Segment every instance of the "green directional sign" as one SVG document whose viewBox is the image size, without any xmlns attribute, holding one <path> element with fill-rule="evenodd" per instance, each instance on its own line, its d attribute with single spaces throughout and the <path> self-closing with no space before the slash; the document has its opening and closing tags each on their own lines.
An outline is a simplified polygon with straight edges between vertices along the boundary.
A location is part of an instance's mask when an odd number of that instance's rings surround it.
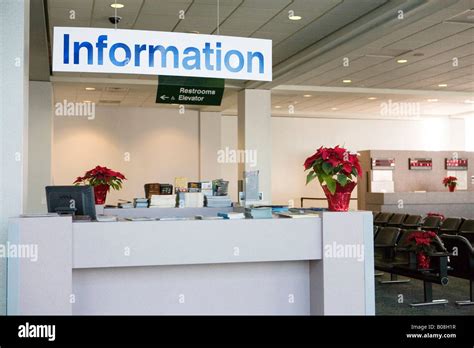
<svg viewBox="0 0 474 348">
<path fill-rule="evenodd" d="M 156 103 L 167 104 L 184 104 L 218 106 L 221 104 L 225 83 L 225 79 L 190 77 L 160 76 L 158 78 L 158 86 L 156 99 Z"/>
</svg>

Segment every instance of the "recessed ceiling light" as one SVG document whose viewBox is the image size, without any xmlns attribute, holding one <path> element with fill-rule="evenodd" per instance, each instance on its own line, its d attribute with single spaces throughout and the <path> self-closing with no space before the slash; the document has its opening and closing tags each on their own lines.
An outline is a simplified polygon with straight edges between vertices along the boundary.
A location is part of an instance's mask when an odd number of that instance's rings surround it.
<svg viewBox="0 0 474 348">
<path fill-rule="evenodd" d="M 113 3 L 109 6 L 116 9 L 120 9 L 124 7 L 124 5 L 120 3 Z"/>
<path fill-rule="evenodd" d="M 282 107 L 278 105 L 274 107 L 277 109 L 280 109 Z"/>
<path fill-rule="evenodd" d="M 375 100 L 378 98 L 374 97 L 370 97 L 367 99 L 371 100 Z"/>
<path fill-rule="evenodd" d="M 302 96 L 306 98 L 312 97 L 312 95 L 310 94 L 306 94 Z"/>
<path fill-rule="evenodd" d="M 431 102 L 436 102 L 439 100 L 437 99 L 429 99 L 426 101 Z"/>
<path fill-rule="evenodd" d="M 403 64 L 408 62 L 408 60 L 406 59 L 400 59 L 396 61 L 398 62 L 396 63 Z"/>
<path fill-rule="evenodd" d="M 464 103 L 469 104 L 474 104 L 474 100 L 470 100 L 468 99 L 464 101 Z"/>
<path fill-rule="evenodd" d="M 337 110 L 339 109 L 335 107 L 334 107 L 330 109 L 334 111 Z"/>
<path fill-rule="evenodd" d="M 288 17 L 290 20 L 297 21 L 302 19 L 302 17 L 297 15 L 293 15 L 295 14 L 291 15 Z"/>
<path fill-rule="evenodd" d="M 438 87 L 446 87 L 449 85 L 445 84 L 438 84 Z"/>
<path fill-rule="evenodd" d="M 97 89 L 93 87 L 86 87 L 85 90 L 90 91 L 94 91 Z"/>
<path fill-rule="evenodd" d="M 342 82 L 348 84 L 346 83 L 350 83 L 353 81 L 349 79 L 345 79 L 343 80 L 342 81 Z"/>
</svg>

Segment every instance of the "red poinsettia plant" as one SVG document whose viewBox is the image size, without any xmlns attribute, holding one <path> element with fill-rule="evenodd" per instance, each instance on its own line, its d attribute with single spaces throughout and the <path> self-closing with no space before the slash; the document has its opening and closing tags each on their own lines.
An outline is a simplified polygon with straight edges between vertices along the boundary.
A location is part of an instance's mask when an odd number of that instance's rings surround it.
<svg viewBox="0 0 474 348">
<path fill-rule="evenodd" d="M 443 184 L 445 187 L 452 186 L 456 186 L 457 184 L 457 177 L 452 176 L 448 176 L 443 179 Z"/>
<path fill-rule="evenodd" d="M 122 187 L 123 180 L 126 180 L 126 177 L 121 173 L 110 169 L 106 167 L 96 166 L 96 167 L 86 172 L 84 176 L 77 178 L 74 182 L 75 185 L 86 184 L 94 187 L 104 185 L 108 187 L 109 191 L 111 187 L 116 190 L 120 190 Z"/>
<path fill-rule="evenodd" d="M 415 252 L 422 252 L 427 253 L 434 252 L 435 248 L 432 243 L 434 238 L 436 237 L 436 233 L 431 231 L 416 231 L 411 233 L 408 237 L 407 242 L 407 248 Z"/>
<path fill-rule="evenodd" d="M 357 177 L 362 175 L 362 171 L 357 154 L 351 153 L 346 149 L 338 146 L 331 148 L 320 147 L 313 155 L 307 158 L 304 164 L 305 171 L 309 171 L 306 178 L 306 184 L 307 184 L 317 177 L 321 185 L 325 184 L 330 193 L 334 195 L 336 191 L 337 186 L 345 187 L 347 185 L 355 185 L 355 180 Z"/>
</svg>

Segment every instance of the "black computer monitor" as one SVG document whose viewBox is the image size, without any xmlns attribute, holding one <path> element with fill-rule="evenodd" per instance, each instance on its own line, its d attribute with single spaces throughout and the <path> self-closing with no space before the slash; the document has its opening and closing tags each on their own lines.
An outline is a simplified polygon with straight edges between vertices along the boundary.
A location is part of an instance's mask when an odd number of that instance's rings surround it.
<svg viewBox="0 0 474 348">
<path fill-rule="evenodd" d="M 95 201 L 93 188 L 90 186 L 46 186 L 46 193 L 48 213 L 69 214 L 75 216 L 88 216 L 92 219 L 96 219 Z"/>
</svg>

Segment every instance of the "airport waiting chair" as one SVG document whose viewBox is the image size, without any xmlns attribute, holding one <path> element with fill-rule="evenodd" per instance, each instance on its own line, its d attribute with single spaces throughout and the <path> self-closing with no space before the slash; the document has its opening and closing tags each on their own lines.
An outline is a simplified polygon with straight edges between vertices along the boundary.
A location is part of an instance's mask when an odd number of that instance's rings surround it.
<svg viewBox="0 0 474 348">
<path fill-rule="evenodd" d="M 459 232 L 470 232 L 474 233 L 474 219 L 466 219 L 462 224 L 459 229 Z"/>
<path fill-rule="evenodd" d="M 386 272 L 390 274 L 390 280 L 381 280 L 380 283 L 382 284 L 386 284 L 405 283 L 411 281 L 408 279 L 398 279 L 398 275 L 392 272 L 393 267 L 396 265 L 400 265 L 409 263 L 409 259 L 410 257 L 408 249 L 407 250 L 408 236 L 414 231 L 407 230 L 403 230 L 399 229 L 398 236 L 390 255 L 390 258 L 380 259 L 376 266 L 376 269 Z"/>
<path fill-rule="evenodd" d="M 441 224 L 439 228 L 439 233 L 440 235 L 445 234 L 451 234 L 453 235 L 458 233 L 458 231 L 464 220 L 463 218 L 455 217 L 449 217 L 444 220 Z"/>
<path fill-rule="evenodd" d="M 460 235 L 449 235 L 445 234 L 441 235 L 444 245 L 448 251 L 453 253 L 453 255 L 449 257 L 449 265 L 448 274 L 451 276 L 469 280 L 470 286 L 469 300 L 456 301 L 456 304 L 461 305 L 474 305 L 474 249 L 471 243 L 464 237 Z"/>
<path fill-rule="evenodd" d="M 464 237 L 469 240 L 469 241 L 472 245 L 474 242 L 474 219 L 466 219 L 462 224 L 458 230 L 458 234 Z"/>
<path fill-rule="evenodd" d="M 440 226 L 442 222 L 442 218 L 438 216 L 427 216 L 423 221 L 421 224 L 420 229 L 427 231 L 439 232 L 438 231 Z"/>
<path fill-rule="evenodd" d="M 394 213 L 381 212 L 381 213 L 377 215 L 376 219 L 374 220 L 374 224 L 377 226 L 382 227 L 386 226 L 393 214 Z"/>
<path fill-rule="evenodd" d="M 378 232 L 379 228 L 379 227 L 374 225 L 373 227 L 374 235 L 374 240 Z"/>
<path fill-rule="evenodd" d="M 401 227 L 403 223 L 407 216 L 407 214 L 396 213 L 392 215 L 392 216 L 386 225 L 386 226 L 391 227 Z"/>
<path fill-rule="evenodd" d="M 402 225 L 402 229 L 411 230 L 417 230 L 420 225 L 422 220 L 422 216 L 420 215 L 408 215 L 404 221 Z"/>
<path fill-rule="evenodd" d="M 395 261 L 395 249 L 401 232 L 400 228 L 392 227 L 379 227 L 377 234 L 375 237 L 374 244 L 375 251 L 374 253 L 375 257 L 374 262 L 376 271 L 386 272 L 390 273 L 390 281 L 381 281 L 381 283 L 398 283 L 407 282 L 410 280 L 399 280 L 396 275 L 390 272 L 392 268 Z M 377 276 L 383 275 L 383 273 L 377 273 Z"/>
</svg>

